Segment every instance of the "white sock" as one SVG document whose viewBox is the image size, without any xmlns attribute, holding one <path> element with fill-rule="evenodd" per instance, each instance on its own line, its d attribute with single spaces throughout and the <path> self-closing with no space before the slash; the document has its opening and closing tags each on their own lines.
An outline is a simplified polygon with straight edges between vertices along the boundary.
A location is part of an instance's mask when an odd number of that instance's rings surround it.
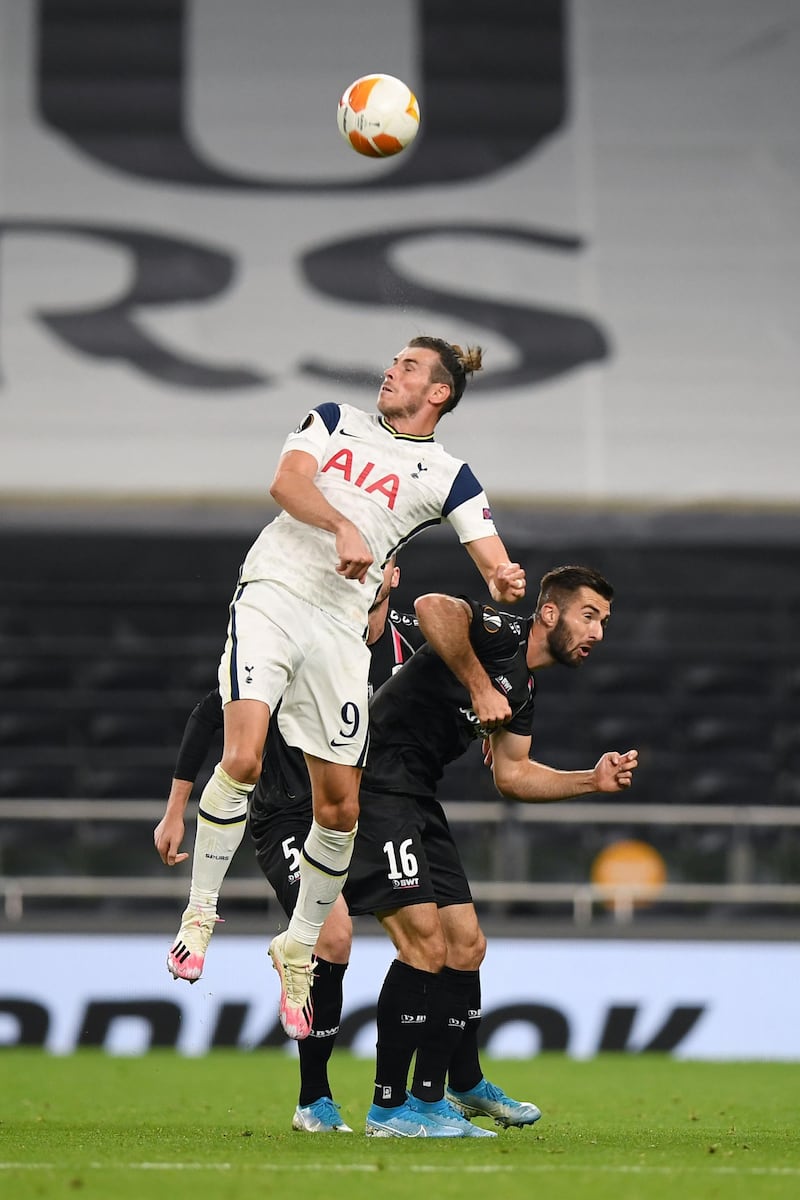
<svg viewBox="0 0 800 1200">
<path fill-rule="evenodd" d="M 189 899 L 189 907 L 216 913 L 218 895 L 231 861 L 245 833 L 248 799 L 254 785 L 242 784 L 232 778 L 218 764 L 202 793 L 199 804 L 193 858 L 193 865 Z"/>
<path fill-rule="evenodd" d="M 332 905 L 341 892 L 347 877 L 357 828 L 347 832 L 324 828 L 314 820 L 304 843 L 300 864 L 300 883 L 297 902 L 287 930 L 287 941 L 297 943 L 307 948 L 313 947 Z"/>
</svg>

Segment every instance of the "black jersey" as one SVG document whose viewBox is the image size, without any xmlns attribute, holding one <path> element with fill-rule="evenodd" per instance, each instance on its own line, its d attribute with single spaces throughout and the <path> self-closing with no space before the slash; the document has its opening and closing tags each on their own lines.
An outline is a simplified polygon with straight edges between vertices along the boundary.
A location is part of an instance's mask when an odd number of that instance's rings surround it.
<svg viewBox="0 0 800 1200">
<path fill-rule="evenodd" d="M 373 698 L 370 708 L 371 743 L 361 789 L 374 795 L 384 793 L 426 795 L 434 794 L 446 765 L 464 754 L 472 741 L 485 733 L 472 709 L 469 693 L 436 653 L 425 644 L 399 673 L 382 685 Z M 529 737 L 532 732 L 534 681 L 526 662 L 527 640 L 533 617 L 519 617 L 464 597 L 472 611 L 469 634 L 474 651 L 497 688 L 506 696 L 513 714 L 503 729 Z"/>
<path fill-rule="evenodd" d="M 424 643 L 417 619 L 414 613 L 400 612 L 390 607 L 383 635 L 370 646 L 371 660 L 369 675 L 369 694 L 371 699 L 375 691 L 396 672 Z"/>
</svg>

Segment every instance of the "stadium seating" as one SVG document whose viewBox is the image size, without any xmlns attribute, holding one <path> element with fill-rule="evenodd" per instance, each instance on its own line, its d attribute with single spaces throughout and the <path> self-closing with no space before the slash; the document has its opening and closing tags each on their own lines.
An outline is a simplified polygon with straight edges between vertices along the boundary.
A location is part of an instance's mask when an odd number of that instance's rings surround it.
<svg viewBox="0 0 800 1200">
<path fill-rule="evenodd" d="M 591 765 L 604 750 L 639 748 L 641 764 L 631 798 L 644 805 L 800 805 L 800 653 L 785 634 L 800 606 L 796 548 L 731 545 L 709 548 L 641 543 L 634 549 L 565 541 L 545 560 L 523 540 L 515 550 L 533 577 L 557 561 L 589 561 L 609 575 L 618 590 L 606 641 L 579 672 L 555 669 L 537 674 L 533 755 L 564 770 Z M 250 536 L 15 532 L 0 532 L 0 555 L 16 569 L 0 594 L 0 798 L 163 801 L 185 719 L 195 702 L 214 686 L 232 587 Z M 463 808 L 456 828 L 472 878 L 586 880 L 595 854 L 611 839 L 631 833 L 626 827 L 527 825 L 507 805 L 488 826 Z M 671 879 L 724 880 L 744 858 L 723 827 L 639 829 L 664 854 Z M 396 607 L 408 607 L 423 590 L 480 591 L 473 569 L 453 538 L 431 535 L 405 553 Z M 95 821 L 64 827 L 55 858 L 78 867 L 99 857 L 91 847 L 115 845 L 128 870 L 153 875 L 159 868 L 149 833 L 138 845 L 126 823 L 101 829 Z M 750 836 L 752 876 L 786 881 L 800 858 L 797 831 L 764 830 Z M 447 772 L 441 796 L 450 810 L 472 803 L 502 805 L 476 751 Z M 8 834 L 1 843 L 5 870 L 24 865 L 23 839 Z M 55 859 L 45 856 L 41 869 L 56 871 Z M 42 563 L 47 563 L 46 587 L 40 577 Z"/>
</svg>

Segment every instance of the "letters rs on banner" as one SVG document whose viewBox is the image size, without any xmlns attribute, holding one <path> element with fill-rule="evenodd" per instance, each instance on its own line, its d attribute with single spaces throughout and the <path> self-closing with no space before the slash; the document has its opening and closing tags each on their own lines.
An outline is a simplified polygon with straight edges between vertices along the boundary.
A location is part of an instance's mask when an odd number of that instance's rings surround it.
<svg viewBox="0 0 800 1200">
<path fill-rule="evenodd" d="M 691 1059 L 800 1060 L 800 1024 L 796 1019 L 796 980 L 800 975 L 800 947 L 791 943 L 679 942 L 491 939 L 482 973 L 483 1013 L 480 1042 L 487 1052 L 497 1057 L 529 1057 L 550 1049 L 584 1059 L 602 1051 L 642 1052 L 656 1050 Z M 37 1046 L 59 1054 L 85 1046 L 100 1047 L 113 1054 L 137 1055 L 155 1047 L 171 1047 L 195 1056 L 216 1047 L 283 1047 L 294 1053 L 279 1027 L 277 982 L 266 957 L 266 938 L 217 935 L 202 980 L 192 987 L 176 986 L 164 967 L 164 937 L 135 935 L 127 937 L 1 934 L 0 957 L 4 967 L 0 991 L 0 1047 Z M 376 1000 L 381 979 L 394 955 L 388 939 L 357 937 L 345 983 L 345 1002 L 338 1044 L 368 1058 L 374 1053 Z M 109 978 L 102 965 L 122 951 L 126 964 L 125 980 Z M 40 967 L 45 958 L 53 968 L 44 979 Z M 49 982 L 56 974 L 58 990 Z"/>
</svg>

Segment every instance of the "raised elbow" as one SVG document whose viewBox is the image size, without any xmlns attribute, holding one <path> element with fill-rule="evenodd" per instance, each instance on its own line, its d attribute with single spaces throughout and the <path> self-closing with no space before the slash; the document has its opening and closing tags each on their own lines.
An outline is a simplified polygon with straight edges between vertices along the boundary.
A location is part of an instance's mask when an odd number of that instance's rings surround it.
<svg viewBox="0 0 800 1200">
<path fill-rule="evenodd" d="M 281 483 L 279 474 L 276 474 L 273 479 L 269 487 L 269 495 L 277 504 L 281 504 L 282 490 Z"/>
<path fill-rule="evenodd" d="M 516 800 L 520 798 L 519 791 L 517 787 L 517 777 L 516 773 L 503 770 L 496 765 L 493 765 L 493 778 L 495 787 L 500 796 L 509 800 Z"/>
</svg>

